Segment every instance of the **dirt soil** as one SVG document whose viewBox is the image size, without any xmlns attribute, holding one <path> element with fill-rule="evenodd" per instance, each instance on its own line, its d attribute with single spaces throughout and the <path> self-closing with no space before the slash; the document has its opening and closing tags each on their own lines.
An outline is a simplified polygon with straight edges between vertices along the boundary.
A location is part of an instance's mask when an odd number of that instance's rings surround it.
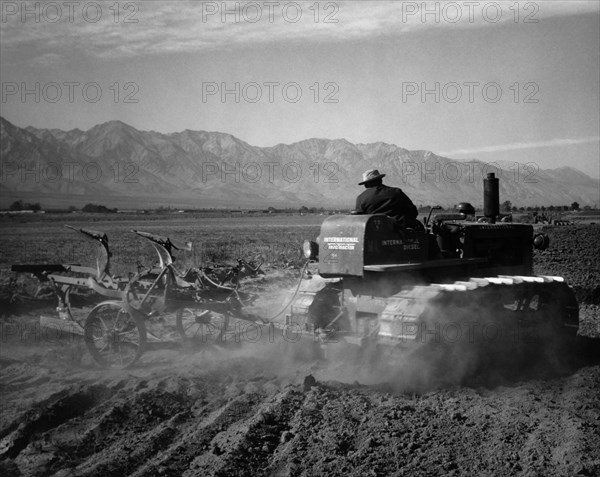
<svg viewBox="0 0 600 477">
<path fill-rule="evenodd" d="M 464 381 L 435 380 L 417 391 L 405 374 L 374 373 L 360 364 L 342 362 L 290 361 L 276 343 L 257 343 L 230 349 L 194 350 L 164 347 L 148 351 L 137 366 L 128 370 L 101 370 L 91 361 L 80 338 L 57 338 L 36 327 L 39 314 L 53 312 L 51 304 L 15 311 L 3 316 L 0 359 L 1 404 L 0 437 L 0 474 L 4 476 L 181 476 L 450 475 L 495 475 L 544 476 L 600 475 L 600 320 L 597 295 L 600 284 L 599 226 L 547 227 L 553 245 L 547 251 L 535 253 L 535 273 L 565 276 L 574 287 L 581 305 L 581 336 L 572 346 L 569 359 L 537 358 L 502 369 L 488 368 Z M 283 303 L 293 288 L 292 277 L 271 272 L 271 276 L 254 286 Z M 270 306 L 270 315 L 278 311 L 278 306 Z"/>
</svg>

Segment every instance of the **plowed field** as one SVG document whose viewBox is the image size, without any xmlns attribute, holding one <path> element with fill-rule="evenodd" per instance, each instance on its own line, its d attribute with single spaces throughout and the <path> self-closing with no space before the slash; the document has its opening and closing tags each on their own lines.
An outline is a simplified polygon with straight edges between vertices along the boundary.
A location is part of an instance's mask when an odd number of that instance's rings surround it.
<svg viewBox="0 0 600 477">
<path fill-rule="evenodd" d="M 538 360 L 501 370 L 488 368 L 481 374 L 462 382 L 434 382 L 417 393 L 402 377 L 368 372 L 359 365 L 343 363 L 295 362 L 283 359 L 279 346 L 271 344 L 202 351 L 163 348 L 147 351 L 138 366 L 122 371 L 99 370 L 90 360 L 80 339 L 52 339 L 35 326 L 40 313 L 52 313 L 52 307 L 13 310 L 2 318 L 0 456 L 0 475 L 21 476 L 249 476 L 488 475 L 559 476 L 600 475 L 600 328 L 598 293 L 600 285 L 599 226 L 547 227 L 552 244 L 549 250 L 536 253 L 536 273 L 564 276 L 575 288 L 581 307 L 581 334 L 568 360 Z M 292 271 L 283 278 L 274 274 L 256 287 L 273 296 L 293 289 Z"/>
</svg>

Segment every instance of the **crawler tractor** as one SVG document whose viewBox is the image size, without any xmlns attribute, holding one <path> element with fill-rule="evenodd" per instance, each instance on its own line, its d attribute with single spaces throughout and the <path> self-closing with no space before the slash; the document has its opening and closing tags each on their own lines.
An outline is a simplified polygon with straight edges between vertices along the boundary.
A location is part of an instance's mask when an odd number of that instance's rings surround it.
<svg viewBox="0 0 600 477">
<path fill-rule="evenodd" d="M 573 291 L 560 276 L 533 276 L 533 248 L 544 249 L 550 244 L 545 234 L 534 235 L 534 227 L 528 224 L 496 223 L 499 216 L 499 182 L 493 173 L 484 179 L 484 216 L 476 220 L 474 207 L 467 203 L 460 203 L 458 214 L 430 215 L 425 220 L 425 230 L 399 229 L 394 220 L 384 215 L 336 215 L 324 219 L 317 242 L 307 241 L 304 245 L 304 255 L 313 261 L 315 270 L 301 285 L 287 318 L 288 325 L 301 329 L 304 334 L 319 336 L 322 343 L 351 343 L 364 349 L 374 344 L 378 347 L 401 348 L 417 343 L 437 343 L 455 346 L 462 343 L 489 350 L 496 348 L 504 350 L 516 344 L 554 341 L 576 336 L 578 328 L 578 307 Z"/>
</svg>

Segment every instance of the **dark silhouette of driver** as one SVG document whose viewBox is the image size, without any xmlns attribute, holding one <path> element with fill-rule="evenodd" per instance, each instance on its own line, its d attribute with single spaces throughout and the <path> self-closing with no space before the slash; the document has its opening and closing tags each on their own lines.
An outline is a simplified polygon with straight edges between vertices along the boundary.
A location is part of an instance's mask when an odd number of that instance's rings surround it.
<svg viewBox="0 0 600 477">
<path fill-rule="evenodd" d="M 401 227 L 419 229 L 424 229 L 423 225 L 417 220 L 418 210 L 411 200 L 401 189 L 387 186 L 382 183 L 382 179 L 386 174 L 380 174 L 378 170 L 367 170 L 363 175 L 363 180 L 357 185 L 364 185 L 366 190 L 359 195 L 356 200 L 355 214 L 384 214 L 396 220 Z"/>
</svg>

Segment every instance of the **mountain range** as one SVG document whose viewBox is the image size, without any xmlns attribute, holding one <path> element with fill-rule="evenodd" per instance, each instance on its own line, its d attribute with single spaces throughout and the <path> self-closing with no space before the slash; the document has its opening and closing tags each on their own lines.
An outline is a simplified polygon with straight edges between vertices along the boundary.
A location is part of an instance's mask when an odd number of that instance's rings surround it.
<svg viewBox="0 0 600 477">
<path fill-rule="evenodd" d="M 271 147 L 255 147 L 227 133 L 188 130 L 167 134 L 151 131 L 140 131 L 120 121 L 110 121 L 85 130 L 19 128 L 0 116 L 0 198 L 3 206 L 16 199 L 39 202 L 45 207 L 73 205 L 79 207 L 90 201 L 111 207 L 132 208 L 165 206 L 194 208 L 231 207 L 251 208 L 272 206 L 278 208 L 308 206 L 351 209 L 362 188 L 357 185 L 366 169 L 378 169 L 386 175 L 385 183 L 402 188 L 416 205 L 434 205 L 451 206 L 465 200 L 477 206 L 482 206 L 482 180 L 489 171 L 500 177 L 500 201 L 510 200 L 515 206 L 566 205 L 577 202 L 581 205 L 599 205 L 600 182 L 571 167 L 544 170 L 534 165 L 505 162 L 489 164 L 476 160 L 457 161 L 426 151 L 412 151 L 387 143 L 353 144 L 344 139 L 309 139 L 291 144 L 281 144 Z"/>
</svg>

